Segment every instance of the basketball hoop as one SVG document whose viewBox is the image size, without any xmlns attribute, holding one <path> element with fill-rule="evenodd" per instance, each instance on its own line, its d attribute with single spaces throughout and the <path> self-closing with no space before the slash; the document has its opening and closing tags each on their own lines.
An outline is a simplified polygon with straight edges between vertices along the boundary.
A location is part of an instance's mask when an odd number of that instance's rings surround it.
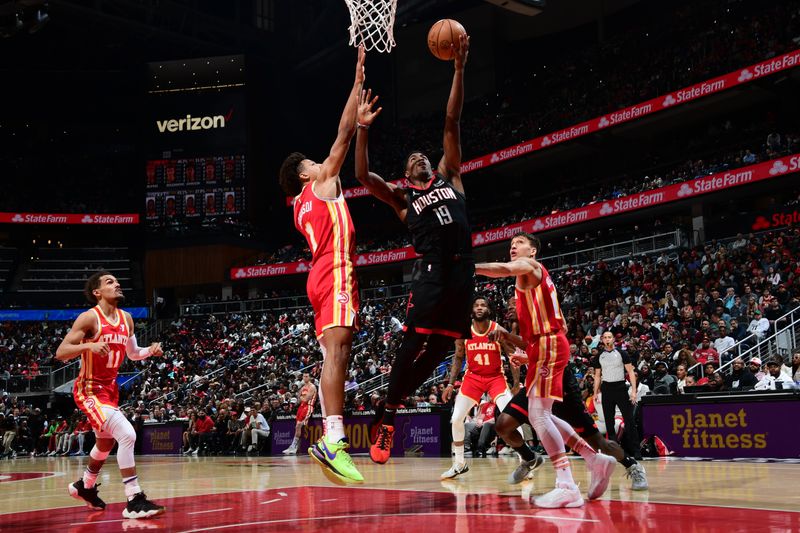
<svg viewBox="0 0 800 533">
<path fill-rule="evenodd" d="M 390 52 L 395 45 L 393 33 L 397 0 L 345 0 L 350 12 L 351 24 L 349 28 L 350 36 L 349 44 L 356 47 L 363 44 L 366 50 L 375 50 L 379 52 Z"/>
</svg>

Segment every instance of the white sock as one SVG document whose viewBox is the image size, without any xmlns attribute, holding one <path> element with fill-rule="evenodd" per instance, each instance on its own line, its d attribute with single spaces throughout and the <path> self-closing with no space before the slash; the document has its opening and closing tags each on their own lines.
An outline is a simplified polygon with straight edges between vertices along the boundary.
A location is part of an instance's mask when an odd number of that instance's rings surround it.
<svg viewBox="0 0 800 533">
<path fill-rule="evenodd" d="M 465 464 L 464 453 L 465 448 L 463 443 L 459 445 L 454 445 L 455 456 L 454 460 L 454 464 L 461 465 Z"/>
<path fill-rule="evenodd" d="M 290 448 L 297 448 L 299 444 L 299 438 L 297 437 L 296 436 L 293 440 L 291 445 Z"/>
<path fill-rule="evenodd" d="M 83 479 L 84 487 L 88 489 L 92 488 L 95 485 L 99 472 L 94 472 L 90 471 L 88 467 L 84 470 Z"/>
<path fill-rule="evenodd" d="M 123 479 L 123 483 L 125 487 L 125 494 L 129 502 L 134 496 L 142 491 L 138 483 L 138 476 L 134 476 Z"/>
<path fill-rule="evenodd" d="M 326 429 L 326 435 L 328 442 L 335 443 L 345 437 L 343 423 L 343 417 L 339 415 L 332 415 L 327 417 L 325 421 Z"/>
</svg>

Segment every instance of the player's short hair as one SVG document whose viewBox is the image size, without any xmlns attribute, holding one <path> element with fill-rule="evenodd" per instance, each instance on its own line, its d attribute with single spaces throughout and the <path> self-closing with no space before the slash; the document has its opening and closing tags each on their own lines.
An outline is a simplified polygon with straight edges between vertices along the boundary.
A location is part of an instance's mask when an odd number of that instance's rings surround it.
<svg viewBox="0 0 800 533">
<path fill-rule="evenodd" d="M 513 239 L 519 237 L 525 238 L 530 244 L 533 247 L 537 250 L 537 252 L 541 250 L 541 242 L 539 238 L 529 233 L 525 232 L 518 232 L 511 238 Z"/>
<path fill-rule="evenodd" d="M 486 296 L 482 294 L 476 294 L 472 297 L 471 308 L 477 300 L 483 300 L 486 302 L 490 317 L 494 317 L 494 307 L 490 299 Z"/>
<path fill-rule="evenodd" d="M 417 154 L 421 154 L 427 157 L 427 156 L 423 150 L 415 149 L 407 153 L 406 157 L 404 158 L 403 165 L 403 172 L 405 172 L 407 168 L 408 162 L 412 155 Z"/>
<path fill-rule="evenodd" d="M 285 159 L 281 166 L 279 174 L 279 182 L 281 187 L 286 194 L 293 197 L 298 195 L 302 190 L 302 185 L 299 175 L 301 170 L 302 162 L 308 158 L 304 154 L 297 152 L 293 152 Z"/>
<path fill-rule="evenodd" d="M 93 293 L 93 291 L 99 288 L 101 284 L 101 277 L 108 275 L 114 275 L 107 271 L 99 271 L 92 274 L 86 281 L 84 289 L 84 295 L 88 302 L 93 305 L 97 305 L 98 300 Z"/>
</svg>

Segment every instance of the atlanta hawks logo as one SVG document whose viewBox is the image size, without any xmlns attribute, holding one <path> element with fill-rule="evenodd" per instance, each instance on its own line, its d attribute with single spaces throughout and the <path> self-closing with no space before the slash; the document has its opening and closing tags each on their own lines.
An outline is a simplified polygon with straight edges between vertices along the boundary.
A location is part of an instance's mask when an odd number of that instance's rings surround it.
<svg viewBox="0 0 800 533">
<path fill-rule="evenodd" d="M 548 367 L 544 366 L 542 366 L 539 371 L 540 375 L 544 378 L 548 377 L 550 375 L 550 371 Z"/>
<path fill-rule="evenodd" d="M 85 405 L 87 409 L 93 409 L 95 406 L 95 400 L 91 398 L 89 398 L 84 401 L 84 405 Z"/>
<path fill-rule="evenodd" d="M 341 304 L 347 304 L 350 300 L 350 295 L 346 292 L 342 291 L 338 293 L 337 301 Z"/>
</svg>

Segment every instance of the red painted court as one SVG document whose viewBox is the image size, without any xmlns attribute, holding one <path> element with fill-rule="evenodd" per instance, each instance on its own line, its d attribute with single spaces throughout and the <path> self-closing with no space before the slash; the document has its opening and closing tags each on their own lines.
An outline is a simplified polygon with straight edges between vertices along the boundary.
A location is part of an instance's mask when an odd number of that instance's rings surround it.
<svg viewBox="0 0 800 533">
<path fill-rule="evenodd" d="M 320 486 L 277 488 L 262 491 L 234 492 L 188 497 L 163 498 L 158 501 L 167 505 L 167 514 L 152 520 L 127 520 L 121 518 L 122 503 L 110 504 L 104 512 L 88 512 L 83 506 L 0 515 L 0 529 L 4 531 L 46 532 L 65 531 L 85 533 L 153 529 L 173 531 L 301 531 L 358 532 L 457 531 L 461 532 L 500 531 L 578 532 L 587 531 L 705 531 L 709 532 L 754 531 L 791 531 L 800 529 L 800 513 L 641 502 L 603 500 L 587 503 L 584 508 L 556 510 L 536 509 L 518 495 L 458 493 L 466 487 L 453 481 L 445 487 L 457 493 Z"/>
</svg>

